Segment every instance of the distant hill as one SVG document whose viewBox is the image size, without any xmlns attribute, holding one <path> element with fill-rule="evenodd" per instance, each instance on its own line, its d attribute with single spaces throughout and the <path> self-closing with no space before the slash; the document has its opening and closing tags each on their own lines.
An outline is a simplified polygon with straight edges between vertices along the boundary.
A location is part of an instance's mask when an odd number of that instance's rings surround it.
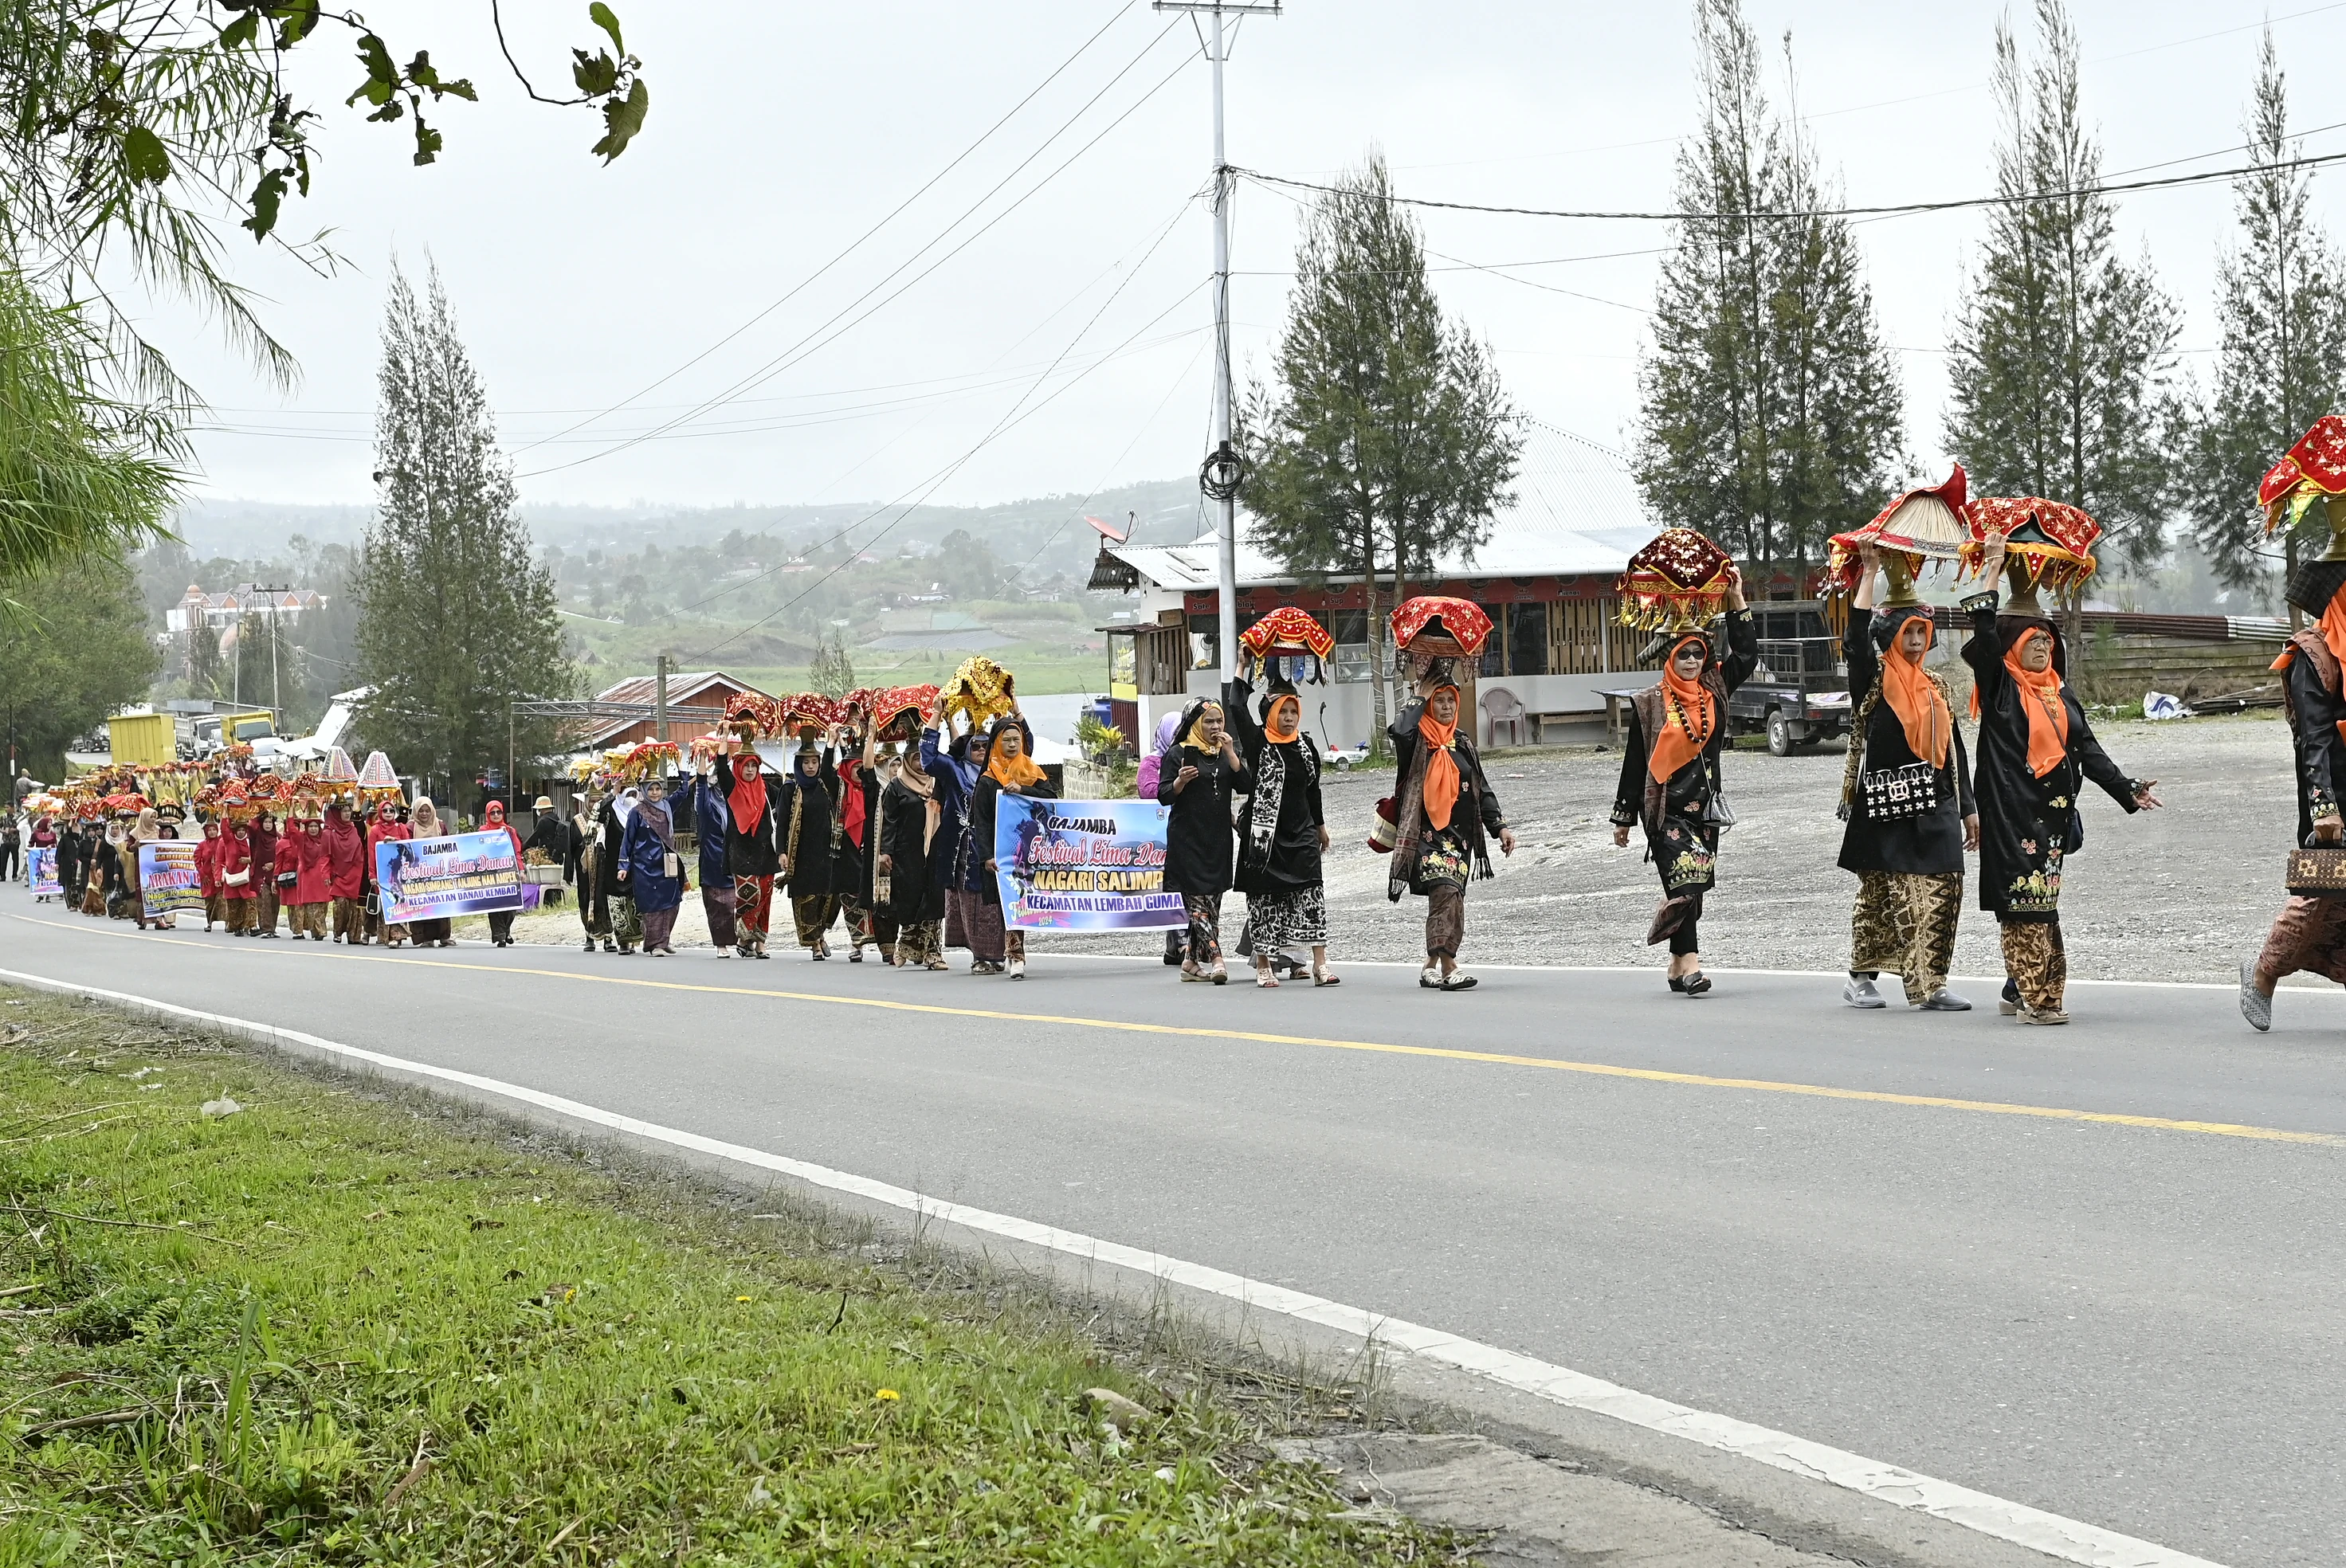
<svg viewBox="0 0 2346 1568">
<path fill-rule="evenodd" d="M 622 556 L 645 548 L 717 543 L 737 531 L 750 537 L 771 535 L 802 554 L 844 531 L 859 549 L 878 543 L 892 555 L 907 544 L 934 546 L 957 529 L 984 539 L 996 561 L 1035 582 L 1060 572 L 1079 577 L 1087 571 L 1098 541 L 1083 519 L 1087 513 L 1122 527 L 1133 514 L 1137 544 L 1182 543 L 1195 537 L 1207 524 L 1194 478 L 1137 483 L 1092 495 L 1059 494 L 984 506 L 888 507 L 879 503 L 690 507 L 642 503 L 607 506 L 526 504 L 520 508 L 537 542 L 576 555 L 594 550 Z M 374 511 L 371 505 L 282 504 L 204 499 L 181 506 L 173 522 L 193 556 L 264 559 L 280 555 L 295 535 L 319 545 L 356 543 Z"/>
</svg>

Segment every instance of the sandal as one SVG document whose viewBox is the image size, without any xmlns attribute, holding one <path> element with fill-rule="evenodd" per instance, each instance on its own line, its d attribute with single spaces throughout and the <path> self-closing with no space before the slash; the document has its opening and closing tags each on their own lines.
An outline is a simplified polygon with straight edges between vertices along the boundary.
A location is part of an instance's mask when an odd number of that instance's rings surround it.
<svg viewBox="0 0 2346 1568">
<path fill-rule="evenodd" d="M 1222 985 L 1227 983 L 1228 976 L 1224 962 L 1218 959 L 1207 976 L 1214 985 Z"/>
<path fill-rule="evenodd" d="M 1185 961 L 1180 967 L 1180 979 L 1182 983 L 1202 982 L 1205 978 L 1204 972 L 1192 962 Z"/>
<path fill-rule="evenodd" d="M 1328 971 L 1323 962 L 1314 962 L 1310 971 L 1314 987 L 1337 985 L 1341 983 L 1341 977 Z"/>
<path fill-rule="evenodd" d="M 1422 968 L 1419 978 L 1420 988 L 1439 990 L 1443 988 L 1443 982 L 1438 965 L 1433 963 L 1428 963 Z"/>
<path fill-rule="evenodd" d="M 1279 988 L 1281 983 L 1270 965 L 1265 964 L 1258 967 L 1256 983 L 1259 988 L 1269 989 Z"/>
<path fill-rule="evenodd" d="M 1474 988 L 1478 983 L 1478 977 L 1469 973 L 1462 965 L 1454 968 L 1441 982 L 1440 989 L 1448 992 L 1463 991 Z"/>
</svg>

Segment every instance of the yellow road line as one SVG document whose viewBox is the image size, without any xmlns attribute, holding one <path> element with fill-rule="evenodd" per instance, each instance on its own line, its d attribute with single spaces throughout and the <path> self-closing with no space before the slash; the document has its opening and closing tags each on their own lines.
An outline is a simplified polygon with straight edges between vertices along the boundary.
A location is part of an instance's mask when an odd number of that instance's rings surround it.
<svg viewBox="0 0 2346 1568">
<path fill-rule="evenodd" d="M 566 981 L 682 992 L 761 997 L 852 1007 L 1183 1037 L 1210 1038 L 1522 1067 L 1649 1082 L 2193 1133 L 2257 1140 L 2323 1145 L 2346 1142 L 2331 1135 L 2218 1122 L 2209 1122 L 1714 1075 L 1489 1052 L 1240 1030 L 1008 1011 L 762 988 L 665 981 L 410 956 L 344 948 L 338 958 L 382 963 L 538 976 Z M 228 948 L 184 938 L 99 928 L 91 933 L 250 955 L 289 955 L 292 949 Z M 80 929 L 67 922 L 12 914 L 11 919 L 67 930 Z"/>
</svg>

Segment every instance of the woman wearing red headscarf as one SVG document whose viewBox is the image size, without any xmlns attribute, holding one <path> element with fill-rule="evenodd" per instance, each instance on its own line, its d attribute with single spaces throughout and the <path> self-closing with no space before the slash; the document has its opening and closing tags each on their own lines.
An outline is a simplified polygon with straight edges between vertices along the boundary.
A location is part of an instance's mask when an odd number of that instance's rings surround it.
<svg viewBox="0 0 2346 1568">
<path fill-rule="evenodd" d="M 504 832 L 511 842 L 516 866 L 523 862 L 524 840 L 507 820 L 505 804 L 492 799 L 485 807 L 483 832 Z M 515 911 L 491 911 L 487 917 L 493 944 L 501 947 L 513 945 L 512 931 Z"/>
<path fill-rule="evenodd" d="M 1998 614 L 1999 595 L 1992 589 L 1962 601 L 1974 626 L 1963 652 L 1976 678 L 1973 707 L 1978 724 L 1975 782 L 1979 817 L 1980 906 L 1998 919 L 2007 977 L 1999 1011 L 2034 1024 L 2065 1024 L 2066 949 L 2057 914 L 2065 862 L 2085 841 L 2079 794 L 2089 779 L 2129 813 L 2159 808 L 2152 780 L 2130 779 L 2106 757 L 2057 667 L 2058 639 L 2048 619 Z M 2004 536 L 1992 533 L 1986 539 L 1984 578 L 1996 582 L 2006 555 Z"/>
<path fill-rule="evenodd" d="M 257 872 L 250 827 L 235 822 L 220 839 L 218 862 L 229 934 L 240 937 L 256 934 L 255 918 L 258 905 Z"/>
<path fill-rule="evenodd" d="M 278 938 L 279 899 L 275 857 L 280 840 L 274 815 L 266 809 L 258 812 L 249 833 L 253 857 L 252 881 L 255 891 L 254 935 L 269 939 Z"/>
<path fill-rule="evenodd" d="M 357 946 L 364 942 L 367 932 L 363 907 L 368 879 L 365 867 L 367 850 L 362 829 L 351 818 L 348 803 L 338 801 L 328 807 L 321 837 L 325 848 L 334 941 Z"/>
<path fill-rule="evenodd" d="M 215 923 L 226 924 L 227 915 L 222 891 L 219 861 L 222 847 L 220 822 L 215 818 L 207 818 L 202 824 L 202 838 L 195 849 L 193 857 L 200 894 L 203 898 L 207 932 L 211 931 Z"/>
<path fill-rule="evenodd" d="M 289 926 L 296 942 L 305 934 L 321 942 L 326 938 L 326 912 L 332 901 L 332 867 L 320 818 L 289 816 L 286 832 L 280 837 L 277 861 L 280 895 L 287 911 Z"/>
<path fill-rule="evenodd" d="M 735 881 L 737 949 L 741 956 L 764 959 L 773 897 L 773 883 L 783 854 L 778 827 L 780 814 L 770 795 L 762 763 L 754 751 L 745 750 L 737 756 L 715 758 L 709 765 L 713 784 L 726 798 L 729 820 L 726 829 L 729 867 Z"/>
<path fill-rule="evenodd" d="M 1726 567 L 1725 657 L 1719 657 L 1708 635 L 1697 629 L 1669 636 L 1661 679 L 1632 698 L 1621 775 L 1611 816 L 1616 846 L 1627 847 L 1632 826 L 1641 827 L 1666 896 L 1648 930 L 1647 943 L 1669 942 L 1668 983 L 1672 992 L 1698 998 L 1712 987 L 1702 972 L 1698 925 L 1707 892 L 1715 885 L 1715 860 L 1726 815 L 1720 762 L 1729 737 L 1727 700 L 1758 666 L 1758 645 L 1753 618 L 1745 603 L 1739 569 Z"/>
<path fill-rule="evenodd" d="M 413 836 L 408 824 L 398 820 L 395 803 L 386 800 L 378 805 L 373 823 L 366 830 L 363 870 L 369 891 L 367 920 L 367 936 L 379 939 L 384 946 L 399 946 L 409 939 L 408 926 L 386 920 L 376 872 L 378 845 L 386 842 L 406 840 Z"/>
</svg>

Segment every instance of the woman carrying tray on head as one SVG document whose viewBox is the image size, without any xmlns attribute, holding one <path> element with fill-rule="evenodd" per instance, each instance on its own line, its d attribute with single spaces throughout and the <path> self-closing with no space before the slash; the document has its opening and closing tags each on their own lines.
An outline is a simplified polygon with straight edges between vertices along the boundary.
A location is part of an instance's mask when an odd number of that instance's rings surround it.
<svg viewBox="0 0 2346 1568">
<path fill-rule="evenodd" d="M 1302 706 L 1294 682 L 1318 677 L 1333 645 L 1328 632 L 1301 610 L 1284 606 L 1249 628 L 1240 638 L 1269 684 L 1259 724 L 1255 718 L 1251 687 L 1245 678 L 1233 678 L 1226 687 L 1224 706 L 1246 770 L 1248 797 L 1239 819 L 1235 887 L 1247 897 L 1246 942 L 1261 988 L 1278 987 L 1278 955 L 1287 947 L 1310 947 L 1314 986 L 1341 983 L 1326 964 L 1327 925 L 1322 857 L 1331 840 L 1324 822 L 1317 741 L 1300 729 Z"/>
<path fill-rule="evenodd" d="M 2286 586 L 2286 601 L 2313 622 L 2296 632 L 2271 667 L 2282 673 L 2284 707 L 2292 735 L 2297 805 L 2294 844 L 2304 850 L 2346 849 L 2346 420 L 2325 414 L 2269 473 L 2259 488 L 2268 534 L 2302 522 L 2309 511 L 2328 523 L 2332 537 L 2322 557 L 2300 564 Z M 2346 984 L 2346 887 L 2293 885 L 2257 960 L 2241 965 L 2240 1003 L 2246 1022 L 2261 1033 L 2270 1027 L 2273 993 L 2280 980 L 2294 972 L 2312 972 Z"/>
<path fill-rule="evenodd" d="M 1417 671 L 1416 699 L 1405 707 L 1387 730 L 1397 758 L 1393 796 L 1379 807 L 1380 834 L 1390 830 L 1392 845 L 1386 895 L 1393 902 L 1408 891 L 1426 899 L 1425 959 L 1418 980 L 1421 988 L 1464 992 L 1478 983 L 1458 962 L 1464 930 L 1464 900 L 1470 880 L 1493 878 L 1487 841 L 1495 835 L 1503 854 L 1511 855 L 1516 840 L 1484 773 L 1470 735 L 1459 731 L 1463 693 L 1454 676 L 1456 658 L 1476 657 L 1492 627 L 1487 616 L 1471 602 L 1427 595 L 1406 601 L 1390 617 L 1395 643 Z"/>
<path fill-rule="evenodd" d="M 1720 759 L 1728 741 L 1728 699 L 1758 666 L 1758 647 L 1753 617 L 1745 604 L 1739 571 L 1717 545 L 1693 530 L 1673 528 L 1633 556 L 1623 585 L 1626 619 L 1642 601 L 1647 624 L 1658 614 L 1669 626 L 1658 640 L 1664 645 L 1662 678 L 1633 697 L 1618 789 L 1610 818 L 1616 846 L 1627 847 L 1632 827 L 1641 828 L 1666 896 L 1648 930 L 1647 943 L 1669 942 L 1668 986 L 1672 992 L 1698 998 L 1712 987 L 1702 972 L 1698 925 L 1707 892 L 1715 885 L 1715 860 L 1721 830 L 1728 823 Z M 1727 656 L 1719 657 L 1710 636 L 1696 622 L 1715 602 L 1724 606 Z"/>
<path fill-rule="evenodd" d="M 1842 800 L 1847 822 L 1838 864 L 1861 878 L 1852 914 L 1852 951 L 1843 1000 L 1852 1006 L 1875 1010 L 1888 1005 L 1875 983 L 1884 969 L 1902 976 L 1909 1006 L 1937 1012 L 1968 1011 L 1970 1003 L 1946 988 L 1961 906 L 1964 851 L 1977 846 L 1979 830 L 1967 758 L 1942 680 L 1923 665 L 1935 635 L 1933 609 L 1912 595 L 1911 578 L 1900 577 L 1878 615 L 1872 606 L 1881 551 L 1869 540 L 1858 547 L 1859 574 L 1843 644 L 1854 712 Z"/>
<path fill-rule="evenodd" d="M 1963 651 L 1976 677 L 1973 710 L 1978 725 L 1975 778 L 1979 816 L 1980 905 L 1998 919 L 2007 975 L 1999 1011 L 2035 1025 L 2068 1023 L 2063 1005 L 2067 969 L 2058 911 L 2065 859 L 2083 845 L 2078 794 L 2088 779 L 2131 813 L 2161 805 L 2151 792 L 2155 780 L 2131 780 L 2106 757 L 2056 666 L 2057 635 L 2036 603 L 2030 565 L 2015 559 L 2016 594 L 2004 614 L 1994 587 L 1961 601 L 1974 628 Z M 2006 564 L 2006 535 L 1988 532 L 1983 551 L 1984 579 L 1993 585 Z"/>
<path fill-rule="evenodd" d="M 999 936 L 1009 979 L 1022 982 L 1025 977 L 1025 932 L 1004 929 L 1005 915 L 996 874 L 996 827 L 1000 798 L 1005 794 L 1044 799 L 1056 798 L 1043 768 L 1033 760 L 1031 728 L 1021 715 L 996 719 L 983 742 L 984 765 L 971 799 L 972 853 L 984 871 L 977 894 L 979 918 L 989 939 Z"/>
</svg>

